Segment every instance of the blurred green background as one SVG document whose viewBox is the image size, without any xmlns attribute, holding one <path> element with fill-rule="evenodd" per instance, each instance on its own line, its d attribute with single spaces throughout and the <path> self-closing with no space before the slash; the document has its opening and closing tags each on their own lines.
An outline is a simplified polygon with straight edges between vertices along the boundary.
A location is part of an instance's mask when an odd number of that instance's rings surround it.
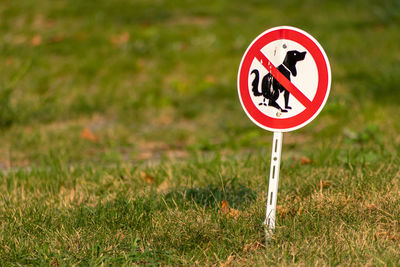
<svg viewBox="0 0 400 267">
<path fill-rule="evenodd" d="M 41 164 L 56 156 L 68 162 L 97 160 L 104 161 L 145 159 L 170 153 L 182 155 L 195 151 L 253 148 L 257 149 L 270 139 L 269 134 L 252 125 L 241 109 L 236 92 L 236 78 L 239 62 L 249 43 L 261 32 L 273 26 L 290 25 L 306 30 L 322 44 L 331 62 L 333 80 L 331 94 L 325 108 L 317 121 L 289 136 L 310 136 L 329 140 L 368 129 L 385 132 L 398 132 L 400 126 L 397 122 L 400 78 L 399 24 L 400 14 L 400 1 L 283 1 L 266 3 L 262 1 L 154 1 L 69 1 L 2 1 L 0 12 L 0 59 L 1 63 L 0 92 L 0 120 L 2 145 L 0 162 L 3 166 Z M 79 133 L 87 127 L 98 142 L 83 141 Z"/>
<path fill-rule="evenodd" d="M 400 246 L 398 172 L 400 147 L 400 0 L 279 1 L 129 0 L 0 0 L 0 262 L 4 264 L 71 265 L 129 264 L 196 265 L 276 265 L 399 264 Z M 242 109 L 237 96 L 236 79 L 240 60 L 251 41 L 264 30 L 281 25 L 294 26 L 305 30 L 317 39 L 328 55 L 332 71 L 331 92 L 325 107 L 317 118 L 304 128 L 284 135 L 277 231 L 271 247 L 265 250 L 262 226 L 272 134 L 260 129 L 249 120 Z"/>
</svg>

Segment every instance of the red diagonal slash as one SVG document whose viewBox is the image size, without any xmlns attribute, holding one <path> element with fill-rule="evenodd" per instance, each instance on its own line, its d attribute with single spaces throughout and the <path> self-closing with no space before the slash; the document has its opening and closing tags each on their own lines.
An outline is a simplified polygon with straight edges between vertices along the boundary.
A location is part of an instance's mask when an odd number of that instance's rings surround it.
<svg viewBox="0 0 400 267">
<path fill-rule="evenodd" d="M 306 108 L 310 106 L 312 102 L 292 83 L 277 69 L 261 51 L 259 51 L 255 56 L 258 61 L 269 71 L 274 78 L 278 80 L 278 82 L 294 96 L 302 105 Z"/>
</svg>

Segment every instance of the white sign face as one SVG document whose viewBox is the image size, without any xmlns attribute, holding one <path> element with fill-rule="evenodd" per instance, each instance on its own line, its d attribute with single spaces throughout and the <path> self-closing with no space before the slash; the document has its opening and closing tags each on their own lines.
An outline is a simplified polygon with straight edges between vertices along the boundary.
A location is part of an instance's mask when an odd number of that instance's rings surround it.
<svg viewBox="0 0 400 267">
<path fill-rule="evenodd" d="M 292 27 L 278 27 L 265 31 L 253 41 L 243 56 L 238 75 L 238 90 L 241 103 L 246 113 L 252 121 L 262 128 L 272 131 L 290 131 L 300 128 L 312 121 L 322 109 L 329 94 L 331 79 L 331 73 L 328 59 L 324 51 L 317 41 L 310 35 L 303 31 Z"/>
</svg>

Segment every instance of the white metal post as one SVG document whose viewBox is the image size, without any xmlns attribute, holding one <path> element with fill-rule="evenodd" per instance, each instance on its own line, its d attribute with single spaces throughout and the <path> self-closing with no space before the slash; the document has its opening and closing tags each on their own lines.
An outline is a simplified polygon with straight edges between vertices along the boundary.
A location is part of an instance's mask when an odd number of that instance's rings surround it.
<svg viewBox="0 0 400 267">
<path fill-rule="evenodd" d="M 269 182 L 268 191 L 266 213 L 266 218 L 264 222 L 264 225 L 269 228 L 267 233 L 272 234 L 272 232 L 275 228 L 276 218 L 275 220 L 277 198 L 279 179 L 280 165 L 283 134 L 282 132 L 274 132 L 273 135 L 272 151 L 271 158 L 271 162 Z"/>
</svg>

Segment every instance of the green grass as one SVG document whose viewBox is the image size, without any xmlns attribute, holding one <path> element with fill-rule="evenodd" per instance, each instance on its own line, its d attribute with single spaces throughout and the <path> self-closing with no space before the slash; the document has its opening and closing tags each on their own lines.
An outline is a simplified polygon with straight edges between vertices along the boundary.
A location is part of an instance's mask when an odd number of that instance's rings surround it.
<svg viewBox="0 0 400 267">
<path fill-rule="evenodd" d="M 398 1 L 283 1 L 267 3 L 263 1 L 146 1 L 142 0 L 56 1 L 0 0 L 0 172 L 0 265 L 222 265 L 400 265 L 400 160 L 399 115 L 400 53 L 399 47 L 400 5 Z M 306 30 L 321 43 L 330 59 L 333 79 L 330 97 L 321 114 L 305 128 L 284 135 L 276 230 L 273 239 L 265 245 L 263 226 L 272 135 L 254 126 L 242 110 L 237 96 L 236 79 L 239 62 L 249 43 L 265 29 L 279 25 L 292 25 Z M 231 206 L 224 209 L 223 201 Z"/>
</svg>

